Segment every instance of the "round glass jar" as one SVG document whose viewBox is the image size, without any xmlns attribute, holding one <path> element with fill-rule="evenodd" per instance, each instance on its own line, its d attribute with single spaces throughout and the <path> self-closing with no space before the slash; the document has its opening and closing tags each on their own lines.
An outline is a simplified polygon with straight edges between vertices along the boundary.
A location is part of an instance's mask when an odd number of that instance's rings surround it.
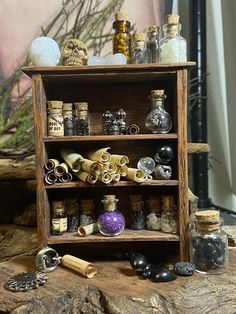
<svg viewBox="0 0 236 314">
<path fill-rule="evenodd" d="M 104 211 L 99 215 L 98 220 L 98 228 L 101 234 L 105 235 L 106 236 L 116 236 L 120 234 L 124 231 L 125 225 L 125 219 L 123 215 L 117 210 L 117 205 L 118 199 L 115 198 L 115 195 L 104 195 L 103 198 L 102 202 L 104 206 Z"/>
<path fill-rule="evenodd" d="M 203 274 L 220 274 L 227 271 L 228 265 L 228 239 L 226 234 L 221 228 L 223 221 L 220 217 L 218 211 L 214 210 L 206 210 L 197 212 L 191 216 L 190 229 L 190 258 L 191 262 L 195 264 L 196 272 Z"/>
</svg>

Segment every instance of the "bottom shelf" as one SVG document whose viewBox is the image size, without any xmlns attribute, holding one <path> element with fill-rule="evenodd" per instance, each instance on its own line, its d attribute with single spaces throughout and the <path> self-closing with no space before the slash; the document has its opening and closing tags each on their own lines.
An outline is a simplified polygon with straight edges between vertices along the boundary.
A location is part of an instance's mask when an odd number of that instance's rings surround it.
<svg viewBox="0 0 236 314">
<path fill-rule="evenodd" d="M 81 237 L 76 233 L 66 233 L 61 236 L 50 236 L 48 239 L 48 244 L 71 243 L 78 243 L 101 242 L 123 242 L 136 241 L 134 242 L 143 241 L 179 241 L 179 235 L 169 233 L 165 233 L 158 231 L 141 230 L 137 230 L 125 229 L 121 235 L 113 237 L 106 237 L 99 233 L 95 234 L 85 237 Z"/>
</svg>

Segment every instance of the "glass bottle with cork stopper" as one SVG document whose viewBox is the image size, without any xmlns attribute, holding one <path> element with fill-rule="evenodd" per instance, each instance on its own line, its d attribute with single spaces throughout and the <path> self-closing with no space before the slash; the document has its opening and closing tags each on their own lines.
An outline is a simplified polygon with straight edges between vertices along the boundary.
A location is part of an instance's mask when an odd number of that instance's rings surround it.
<svg viewBox="0 0 236 314">
<path fill-rule="evenodd" d="M 147 63 L 159 63 L 159 50 L 160 30 L 159 26 L 155 25 L 150 25 L 147 32 L 147 36 L 148 40 L 147 41 L 147 59 L 146 57 Z"/>
<path fill-rule="evenodd" d="M 67 215 L 65 209 L 65 201 L 53 201 L 52 204 L 51 224 L 51 229 L 52 235 L 63 235 L 67 230 L 68 222 Z"/>
<path fill-rule="evenodd" d="M 127 14 L 119 12 L 115 14 L 115 21 L 113 24 L 113 28 L 115 32 L 113 36 L 113 54 L 117 53 L 121 53 L 125 55 L 127 60 L 127 63 L 131 63 L 131 39 L 130 28 L 131 24 L 130 23 L 127 19 Z"/>
<path fill-rule="evenodd" d="M 163 232 L 170 233 L 177 233 L 177 207 L 175 203 L 175 200 L 173 195 L 162 195 L 162 205 L 161 224 L 161 229 Z"/>
<path fill-rule="evenodd" d="M 77 199 L 73 198 L 69 199 L 66 199 L 65 203 L 68 220 L 68 232 L 77 232 L 79 223 L 79 219 L 78 214 L 79 216 L 78 204 Z"/>
<path fill-rule="evenodd" d="M 85 225 L 93 223 L 95 221 L 94 216 L 94 203 L 93 199 L 88 199 L 84 200 L 81 200 L 80 203 L 80 225 Z"/>
<path fill-rule="evenodd" d="M 86 102 L 78 102 L 73 105 L 75 105 L 76 119 L 76 123 L 77 135 L 81 136 L 85 136 L 90 134 L 90 124 L 88 110 L 88 103 Z"/>
<path fill-rule="evenodd" d="M 155 134 L 156 133 L 164 134 L 169 132 L 172 126 L 172 119 L 170 114 L 165 110 L 164 103 L 166 96 L 164 93 L 164 90 L 151 90 L 151 92 L 149 98 L 151 102 L 151 110 L 148 114 L 145 121 L 145 127 L 150 131 Z"/>
<path fill-rule="evenodd" d="M 136 230 L 140 230 L 145 229 L 145 221 L 144 204 L 142 197 L 142 195 L 131 195 L 129 196 L 130 200 L 131 213 L 130 222 L 130 228 Z"/>
<path fill-rule="evenodd" d="M 191 224 L 192 228 L 190 231 L 190 256 L 191 262 L 195 264 L 196 272 L 204 274 L 219 274 L 227 271 L 228 263 L 228 239 L 226 233 L 221 229 L 222 219 L 221 219 L 218 211 L 214 210 L 204 210 L 195 213 L 191 216 L 192 220 Z"/>
<path fill-rule="evenodd" d="M 160 41 L 160 62 L 163 63 L 186 62 L 187 60 L 187 43 L 185 39 L 180 35 L 181 25 L 179 22 L 179 15 L 172 15 L 172 14 L 166 16 L 166 23 L 163 27 L 164 36 Z"/>
<path fill-rule="evenodd" d="M 137 32 L 132 35 L 132 63 L 135 64 L 141 64 L 146 63 L 146 33 Z"/>
<path fill-rule="evenodd" d="M 64 135 L 67 136 L 71 136 L 75 135 L 74 119 L 73 114 L 73 107 L 72 103 L 63 103 L 63 110 L 64 128 Z"/>
<path fill-rule="evenodd" d="M 161 202 L 161 197 L 157 196 L 149 196 L 147 203 L 148 203 L 148 213 L 146 217 L 146 229 L 151 230 L 161 230 L 161 213 L 162 209 Z"/>
<path fill-rule="evenodd" d="M 124 231 L 125 225 L 125 219 L 124 217 L 117 208 L 117 204 L 118 200 L 115 195 L 104 195 L 103 198 L 102 202 L 104 206 L 104 211 L 99 215 L 98 220 L 98 228 L 101 234 L 105 235 L 106 236 L 116 236 L 120 234 Z"/>
<path fill-rule="evenodd" d="M 48 108 L 48 115 L 47 120 L 48 132 L 48 136 L 57 137 L 64 136 L 64 121 L 62 113 L 62 109 L 63 103 L 62 101 L 49 101 L 47 102 Z"/>
</svg>

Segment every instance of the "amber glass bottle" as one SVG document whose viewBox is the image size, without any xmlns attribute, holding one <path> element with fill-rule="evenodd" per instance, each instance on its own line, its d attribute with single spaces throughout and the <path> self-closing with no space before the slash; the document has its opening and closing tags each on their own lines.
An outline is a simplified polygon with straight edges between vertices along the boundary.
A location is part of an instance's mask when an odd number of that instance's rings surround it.
<svg viewBox="0 0 236 314">
<path fill-rule="evenodd" d="M 130 27 L 131 25 L 129 21 L 127 21 L 127 15 L 123 13 L 116 13 L 115 18 L 116 19 L 114 23 L 113 24 L 113 28 L 115 32 L 113 36 L 113 53 L 121 53 L 125 55 L 127 59 L 127 63 L 131 63 L 131 40 Z"/>
</svg>

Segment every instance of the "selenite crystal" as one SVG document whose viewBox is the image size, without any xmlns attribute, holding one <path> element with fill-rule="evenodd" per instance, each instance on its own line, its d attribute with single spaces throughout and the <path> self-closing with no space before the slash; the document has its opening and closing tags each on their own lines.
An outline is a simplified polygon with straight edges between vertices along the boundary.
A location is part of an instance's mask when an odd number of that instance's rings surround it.
<svg viewBox="0 0 236 314">
<path fill-rule="evenodd" d="M 56 41 L 49 37 L 43 36 L 37 38 L 32 41 L 29 55 L 32 62 L 34 66 L 54 66 L 58 64 L 61 56 L 60 50 L 58 45 Z"/>
<path fill-rule="evenodd" d="M 118 53 L 104 57 L 93 56 L 88 59 L 88 65 L 92 66 L 96 66 L 113 65 L 122 65 L 127 63 L 127 60 L 124 54 L 120 53 Z"/>
</svg>

